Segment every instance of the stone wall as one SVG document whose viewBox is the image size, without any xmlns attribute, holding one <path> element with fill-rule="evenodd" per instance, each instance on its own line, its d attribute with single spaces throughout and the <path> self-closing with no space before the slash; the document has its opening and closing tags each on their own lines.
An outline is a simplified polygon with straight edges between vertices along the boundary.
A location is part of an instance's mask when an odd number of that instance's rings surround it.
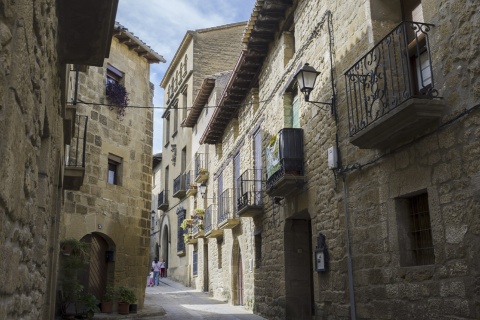
<svg viewBox="0 0 480 320">
<path fill-rule="evenodd" d="M 330 256 L 329 272 L 312 274 L 316 318 L 350 319 L 344 200 L 347 204 L 356 304 L 356 313 L 359 318 L 384 319 L 457 317 L 461 319 L 473 319 L 479 317 L 478 290 L 478 249 L 479 245 L 478 220 L 479 143 L 477 137 L 479 130 L 478 47 L 472 44 L 478 38 L 473 30 L 478 24 L 478 4 L 470 3 L 460 6 L 454 2 L 425 1 L 423 9 L 426 22 L 436 24 L 429 33 L 435 83 L 448 109 L 438 125 L 403 147 L 386 150 L 362 150 L 349 143 L 348 120 L 343 72 L 391 29 L 370 20 L 377 8 L 372 1 L 354 3 L 337 1 L 321 2 L 299 1 L 295 14 L 295 30 L 296 52 L 290 62 L 282 70 L 282 55 L 278 54 L 279 41 L 274 41 L 261 74 L 259 101 L 269 100 L 261 107 L 264 119 L 262 127 L 266 141 L 285 124 L 282 95 L 278 93 L 299 63 L 308 62 L 321 72 L 311 100 L 328 101 L 331 94 L 327 23 L 314 37 L 311 33 L 328 9 L 332 12 L 334 44 L 334 74 L 337 97 L 338 127 L 330 114 L 313 105 L 301 102 L 301 126 L 304 130 L 306 183 L 300 195 L 287 197 L 280 211 L 280 224 L 275 228 L 269 227 L 272 209 L 266 204 L 262 235 L 265 244 L 262 248 L 264 264 L 255 276 L 256 311 L 270 319 L 284 319 L 286 315 L 284 281 L 287 277 L 283 264 L 284 255 L 283 217 L 292 217 L 306 209 L 311 219 L 314 249 L 317 233 L 325 233 Z M 435 257 L 434 265 L 407 267 L 401 265 L 399 235 L 401 228 L 398 218 L 397 199 L 425 191 L 428 195 Z M 363 169 L 346 172 L 346 195 L 343 191 L 342 179 L 327 168 L 327 147 L 334 146 L 337 129 L 339 138 L 339 151 L 343 167 L 359 164 Z"/>
<path fill-rule="evenodd" d="M 56 21 L 54 1 L 11 1 L 1 0 L 0 5 L 0 180 L 0 271 L 2 275 L 0 282 L 0 313 L 4 319 L 52 319 L 54 315 L 56 272 L 58 251 L 57 238 L 62 197 L 61 181 L 64 150 L 62 117 L 64 105 L 61 94 L 65 70 L 57 64 L 56 43 Z"/>
<path fill-rule="evenodd" d="M 235 264 L 238 244 L 243 260 L 245 285 L 244 301 L 246 306 L 269 319 L 291 319 L 291 309 L 296 300 L 288 293 L 297 280 L 287 265 L 297 252 L 309 265 L 315 319 L 350 319 L 353 308 L 350 297 L 347 243 L 350 247 L 356 316 L 369 319 L 442 318 L 477 319 L 480 311 L 478 295 L 479 210 L 479 106 L 480 102 L 478 68 L 480 61 L 475 30 L 479 23 L 479 4 L 471 2 L 460 5 L 453 1 L 423 1 L 424 22 L 435 24 L 429 33 L 435 86 L 447 107 L 439 123 L 418 134 L 416 138 L 384 150 L 359 149 L 350 143 L 344 71 L 350 67 L 391 30 L 401 19 L 397 2 L 371 1 L 295 1 L 286 15 L 292 14 L 295 27 L 295 53 L 291 56 L 283 20 L 269 47 L 269 52 L 259 76 L 258 104 L 241 108 L 238 117 L 227 126 L 212 167 L 215 175 L 224 173 L 224 188 L 232 187 L 232 156 L 240 150 L 242 170 L 253 166 L 251 129 L 260 124 L 264 146 L 282 128 L 289 125 L 291 94 L 285 91 L 297 67 L 307 62 L 321 72 L 310 100 L 328 102 L 332 94 L 329 43 L 333 41 L 332 60 L 337 117 L 331 115 L 329 109 L 306 103 L 300 96 L 300 125 L 304 132 L 305 183 L 299 192 L 286 195 L 278 205 L 273 205 L 271 197 L 264 196 L 264 213 L 256 219 L 242 218 L 241 225 L 225 233 L 221 245 L 209 239 L 210 289 L 214 296 L 235 303 Z M 407 197 L 427 192 L 435 260 L 433 264 L 409 266 L 402 262 L 403 214 L 400 203 Z M 319 232 L 325 235 L 329 256 L 328 272 L 314 273 L 312 257 Z M 311 242 L 297 250 L 288 237 L 295 220 L 310 221 Z M 261 259 L 252 277 L 246 272 L 249 259 L 256 255 L 252 237 L 257 230 L 262 234 Z M 335 173 L 327 167 L 327 149 L 338 145 L 343 173 Z M 253 89 L 246 102 L 256 95 Z M 215 191 L 216 182 L 214 178 L 210 183 Z M 331 39 L 328 29 L 331 20 L 332 28 Z M 220 251 L 222 263 L 220 268 L 218 262 Z"/>
<path fill-rule="evenodd" d="M 79 100 L 93 105 L 78 103 L 77 114 L 88 115 L 86 169 L 84 183 L 79 191 L 70 191 L 66 193 L 65 212 L 61 235 L 63 239 L 73 237 L 79 239 L 90 234 L 96 234 L 107 242 L 110 250 L 115 251 L 115 261 L 109 262 L 107 283 L 114 286 L 125 285 L 134 289 L 138 299 L 139 308 L 143 306 L 146 280 L 151 264 L 149 257 L 151 208 L 152 170 L 153 108 L 127 108 L 125 116 L 119 116 L 117 108 L 108 106 L 109 102 L 105 94 L 106 70 L 107 65 L 111 65 L 124 73 L 123 83 L 129 95 L 129 106 L 151 107 L 153 92 L 149 81 L 150 65 L 146 60 L 113 37 L 109 59 L 105 59 L 104 67 L 90 67 L 79 75 Z M 109 155 L 121 158 L 120 184 L 107 183 Z"/>
</svg>

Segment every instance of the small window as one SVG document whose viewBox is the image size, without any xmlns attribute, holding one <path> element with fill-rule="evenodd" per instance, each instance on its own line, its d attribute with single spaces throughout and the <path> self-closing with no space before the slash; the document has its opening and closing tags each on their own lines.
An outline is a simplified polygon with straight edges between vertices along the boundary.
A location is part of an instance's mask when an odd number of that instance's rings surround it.
<svg viewBox="0 0 480 320">
<path fill-rule="evenodd" d="M 430 214 L 428 202 L 428 193 L 423 193 L 412 197 L 396 199 L 397 222 L 399 230 L 400 266 L 408 266 L 429 265 L 435 263 L 434 249 L 431 229 Z"/>
<path fill-rule="evenodd" d="M 106 82 L 108 83 L 113 82 L 117 83 L 121 83 L 122 80 L 125 74 L 116 68 L 110 65 L 107 65 L 107 75 Z"/>
<path fill-rule="evenodd" d="M 108 172 L 107 181 L 109 184 L 116 185 L 121 185 L 121 174 L 122 162 L 122 158 L 119 157 L 111 154 L 109 154 L 108 159 Z"/>
</svg>

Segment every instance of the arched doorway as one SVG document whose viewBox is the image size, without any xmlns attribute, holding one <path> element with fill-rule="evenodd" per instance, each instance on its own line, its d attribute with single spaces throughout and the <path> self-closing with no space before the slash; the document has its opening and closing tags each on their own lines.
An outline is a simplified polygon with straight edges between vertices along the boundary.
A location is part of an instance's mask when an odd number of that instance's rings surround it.
<svg viewBox="0 0 480 320">
<path fill-rule="evenodd" d="M 311 241 L 312 237 L 311 226 L 311 221 L 308 213 L 304 212 L 286 220 L 284 232 L 285 242 L 284 247 L 285 271 L 286 319 L 290 320 L 303 319 L 310 319 L 312 315 L 313 301 L 313 273 L 312 248 Z"/>
<path fill-rule="evenodd" d="M 162 232 L 160 245 L 161 253 L 159 256 L 159 259 L 164 259 L 165 261 L 165 265 L 166 269 L 165 273 L 166 277 L 168 275 L 169 259 L 169 229 L 167 225 L 165 225 Z"/>
<path fill-rule="evenodd" d="M 101 235 L 97 233 L 93 233 L 84 236 L 82 240 L 90 244 L 90 260 L 88 265 L 86 265 L 82 273 L 81 280 L 85 292 L 91 293 L 100 300 L 103 295 L 108 284 L 109 284 L 109 274 L 113 274 L 113 246 Z"/>
</svg>

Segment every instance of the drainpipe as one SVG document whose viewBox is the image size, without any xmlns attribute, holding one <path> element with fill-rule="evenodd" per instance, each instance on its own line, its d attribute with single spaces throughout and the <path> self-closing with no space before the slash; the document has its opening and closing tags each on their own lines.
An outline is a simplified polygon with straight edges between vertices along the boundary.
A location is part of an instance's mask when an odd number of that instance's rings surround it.
<svg viewBox="0 0 480 320">
<path fill-rule="evenodd" d="M 75 73 L 76 71 L 75 78 L 75 83 L 74 98 L 73 105 L 76 105 L 77 103 L 78 87 L 79 69 L 79 64 L 75 65 Z"/>
<path fill-rule="evenodd" d="M 350 310 L 352 320 L 356 320 L 356 310 L 354 290 L 353 277 L 353 273 L 351 253 L 350 246 L 349 227 L 349 223 L 348 200 L 347 202 L 348 197 L 346 183 L 346 175 L 344 172 L 342 175 L 344 198 L 344 212 L 345 216 L 346 236 L 347 258 L 348 275 L 349 287 L 349 297 L 351 309 Z"/>
</svg>

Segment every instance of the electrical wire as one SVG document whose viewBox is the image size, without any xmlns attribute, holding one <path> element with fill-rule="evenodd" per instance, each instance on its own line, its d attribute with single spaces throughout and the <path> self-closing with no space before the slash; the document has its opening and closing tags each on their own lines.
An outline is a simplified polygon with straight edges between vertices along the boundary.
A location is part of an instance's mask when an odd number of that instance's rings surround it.
<svg viewBox="0 0 480 320">
<path fill-rule="evenodd" d="M 256 102 L 252 102 L 237 104 L 222 105 L 206 106 L 202 107 L 202 109 L 205 108 L 234 108 L 246 106 L 253 104 L 264 103 L 269 102 L 272 98 L 270 97 L 269 99 L 263 100 Z M 192 110 L 195 108 L 191 107 L 190 108 L 186 107 L 175 107 L 177 108 L 166 107 L 134 106 L 129 105 L 125 107 L 128 108 L 151 109 L 161 109 L 165 110 L 170 109 L 174 110 L 176 109 L 180 110 L 184 109 L 188 110 Z M 96 106 L 117 107 L 119 107 L 116 105 L 103 103 L 87 102 L 81 100 L 77 100 L 76 104 L 80 104 Z M 75 103 L 71 102 L 67 102 L 68 105 L 75 105 Z"/>
</svg>

